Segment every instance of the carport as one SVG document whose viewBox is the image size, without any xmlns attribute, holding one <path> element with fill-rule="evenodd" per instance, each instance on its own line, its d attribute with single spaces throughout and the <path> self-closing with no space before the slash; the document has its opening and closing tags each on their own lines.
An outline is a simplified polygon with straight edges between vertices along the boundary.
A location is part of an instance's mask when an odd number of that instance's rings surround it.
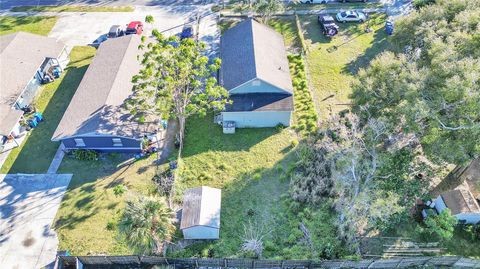
<svg viewBox="0 0 480 269">
<path fill-rule="evenodd" d="M 52 229 L 52 223 L 71 178 L 72 174 L 0 174 L 0 263 L 2 268 L 42 268 L 50 263 L 54 262 L 57 250 L 58 240 L 56 233 Z"/>
</svg>

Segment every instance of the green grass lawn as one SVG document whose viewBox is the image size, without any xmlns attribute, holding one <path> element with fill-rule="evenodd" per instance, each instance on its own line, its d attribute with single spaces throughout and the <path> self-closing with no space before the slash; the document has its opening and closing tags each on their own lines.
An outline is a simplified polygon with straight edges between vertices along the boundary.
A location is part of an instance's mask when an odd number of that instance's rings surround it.
<svg viewBox="0 0 480 269">
<path fill-rule="evenodd" d="M 14 7 L 9 11 L 16 12 L 132 12 L 136 9 L 131 6 L 87 6 L 65 5 L 60 6 L 20 6 Z"/>
<path fill-rule="evenodd" d="M 79 84 L 96 50 L 91 47 L 74 47 L 70 55 L 70 63 L 61 77 L 53 82 L 42 87 L 34 102 L 37 109 L 43 113 L 45 121 L 39 124 L 39 126 L 31 131 L 23 143 L 18 147 L 12 150 L 1 169 L 1 173 L 46 173 L 58 147 L 59 143 L 50 140 L 60 120 Z"/>
<path fill-rule="evenodd" d="M 223 135 L 221 127 L 212 123 L 213 119 L 211 115 L 205 118 L 193 118 L 188 121 L 187 130 L 180 175 L 181 181 L 177 183 L 177 192 L 181 193 L 187 188 L 204 185 L 222 188 L 222 203 L 220 239 L 214 242 L 197 244 L 169 255 L 180 257 L 249 257 L 249 255 L 240 251 L 245 228 L 255 227 L 255 231 L 264 237 L 264 258 L 303 258 L 312 257 L 312 252 L 303 250 L 302 239 L 303 233 L 297 228 L 302 221 L 311 231 L 314 243 L 320 249 L 329 243 L 337 249 L 340 243 L 335 237 L 333 222 L 335 216 L 326 203 L 322 209 L 310 215 L 300 210 L 292 210 L 288 192 L 290 173 L 295 167 L 297 157 L 291 141 L 297 137 L 292 129 L 281 130 L 273 128 L 251 129 L 238 129 L 234 135 Z M 178 195 L 177 200 L 182 198 Z"/>
<path fill-rule="evenodd" d="M 48 34 L 54 26 L 58 18 L 50 16 L 49 17 L 43 16 L 0 16 L 0 35 L 4 35 L 20 31 L 28 32 L 41 35 L 48 35 Z"/>
<path fill-rule="evenodd" d="M 156 170 L 152 163 L 156 156 L 130 163 L 127 158 L 132 157 L 118 154 L 110 154 L 97 161 L 82 161 L 67 157 L 63 160 L 58 173 L 74 173 L 73 177 L 56 216 L 55 227 L 59 237 L 59 249 L 68 250 L 75 255 L 84 255 L 107 254 L 113 255 L 128 254 L 133 253 L 119 237 L 116 226 L 125 206 L 125 200 L 137 193 L 148 195 L 154 193 L 156 187 L 151 180 Z M 122 184 L 128 188 L 128 192 L 119 197 L 114 195 L 113 189 L 117 184 Z M 108 228 L 110 224 L 113 229 Z"/>
<path fill-rule="evenodd" d="M 339 24 L 340 28 L 339 34 L 332 38 L 325 37 L 321 32 L 316 16 L 300 16 L 301 23 L 303 28 L 306 44 L 308 48 L 307 59 L 310 77 L 309 75 L 311 89 L 313 93 L 314 100 L 320 119 L 325 119 L 328 115 L 330 111 L 337 112 L 349 108 L 348 104 L 350 103 L 351 85 L 359 69 L 367 66 L 370 60 L 389 47 L 388 39 L 383 28 L 385 16 L 372 16 L 368 22 L 360 24 L 354 23 Z M 374 31 L 367 33 L 364 31 L 368 24 Z"/>
</svg>

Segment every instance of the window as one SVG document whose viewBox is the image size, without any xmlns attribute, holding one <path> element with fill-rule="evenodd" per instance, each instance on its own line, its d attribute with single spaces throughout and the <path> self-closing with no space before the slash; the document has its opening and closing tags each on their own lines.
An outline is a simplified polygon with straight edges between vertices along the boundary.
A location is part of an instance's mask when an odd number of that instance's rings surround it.
<svg viewBox="0 0 480 269">
<path fill-rule="evenodd" d="M 114 138 L 112 139 L 113 143 L 113 146 L 116 147 L 121 147 L 123 146 L 122 142 L 120 138 Z"/>
<path fill-rule="evenodd" d="M 77 147 L 84 147 L 85 145 L 84 140 L 80 138 L 75 138 L 74 140 Z"/>
</svg>

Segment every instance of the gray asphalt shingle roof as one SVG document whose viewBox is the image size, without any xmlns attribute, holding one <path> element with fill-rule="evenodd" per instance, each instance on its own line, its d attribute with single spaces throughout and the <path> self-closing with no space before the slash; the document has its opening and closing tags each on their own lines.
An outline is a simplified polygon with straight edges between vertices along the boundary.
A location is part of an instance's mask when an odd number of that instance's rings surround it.
<svg viewBox="0 0 480 269">
<path fill-rule="evenodd" d="M 146 133 L 154 131 L 156 124 L 138 124 L 123 106 L 124 100 L 131 96 L 133 84 L 131 78 L 138 73 L 141 68 L 140 63 L 137 59 L 139 45 L 141 41 L 139 35 L 130 35 L 107 40 L 101 44 L 92 62 L 88 68 L 51 140 L 58 140 L 69 137 L 90 134 L 105 134 L 139 138 Z"/>
<path fill-rule="evenodd" d="M 273 29 L 252 19 L 247 19 L 225 32 L 221 38 L 221 56 L 222 60 L 221 77 L 221 83 L 227 90 L 231 90 L 253 79 L 258 78 L 289 93 L 293 93 L 292 83 L 290 75 L 289 68 L 283 37 Z"/>
<path fill-rule="evenodd" d="M 18 32 L 8 35 L 0 36 L 0 103 L 9 105 L 13 105 L 26 86 L 33 77 L 40 66 L 47 57 L 56 58 L 59 56 L 66 45 L 53 38 L 33 34 L 24 32 Z"/>
<path fill-rule="evenodd" d="M 256 111 L 293 111 L 293 95 L 289 94 L 265 93 L 250 93 L 246 94 L 235 94 L 230 96 L 229 98 L 232 102 L 232 104 L 227 104 L 225 108 L 226 112 Z"/>
<path fill-rule="evenodd" d="M 14 109 L 12 109 L 10 105 L 0 104 L 0 135 L 3 136 L 8 136 L 14 127 L 16 125 L 23 115 L 23 111 Z"/>
</svg>

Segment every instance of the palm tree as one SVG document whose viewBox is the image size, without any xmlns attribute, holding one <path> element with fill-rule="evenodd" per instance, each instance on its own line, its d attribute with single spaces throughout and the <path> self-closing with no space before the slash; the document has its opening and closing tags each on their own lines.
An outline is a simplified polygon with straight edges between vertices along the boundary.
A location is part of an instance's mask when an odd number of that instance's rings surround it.
<svg viewBox="0 0 480 269">
<path fill-rule="evenodd" d="M 175 228 L 173 224 L 173 211 L 167 207 L 165 201 L 156 197 L 140 197 L 135 199 L 127 201 L 126 209 L 119 224 L 120 231 L 125 237 L 127 243 L 130 247 L 143 254 L 161 254 L 162 250 L 163 242 L 170 239 Z"/>
</svg>

